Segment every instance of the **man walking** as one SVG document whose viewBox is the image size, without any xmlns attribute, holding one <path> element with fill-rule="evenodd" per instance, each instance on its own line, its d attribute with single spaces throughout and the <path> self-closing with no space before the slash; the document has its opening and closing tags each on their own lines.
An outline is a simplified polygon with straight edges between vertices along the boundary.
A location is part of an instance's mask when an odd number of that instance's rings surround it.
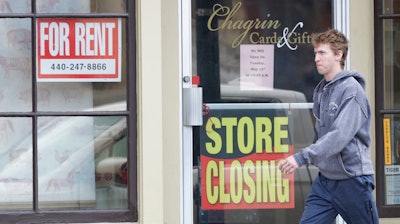
<svg viewBox="0 0 400 224">
<path fill-rule="evenodd" d="M 324 77 L 315 88 L 313 96 L 314 103 L 313 112 L 316 119 L 316 125 L 317 137 L 314 143 L 303 149 L 299 152 L 287 158 L 280 164 L 279 169 L 286 174 L 292 173 L 300 166 L 307 163 L 317 166 L 320 171 L 313 183 L 311 191 L 307 198 L 305 208 L 300 223 L 305 224 L 328 224 L 333 222 L 339 213 L 347 224 L 378 224 L 379 220 L 375 202 L 372 192 L 374 188 L 374 172 L 370 155 L 370 131 L 371 113 L 369 103 L 365 93 L 365 81 L 360 73 L 352 71 L 345 71 L 344 67 L 348 49 L 348 40 L 343 34 L 335 29 L 331 29 L 325 32 L 312 35 L 312 43 L 314 47 L 315 61 L 318 72 Z"/>
</svg>

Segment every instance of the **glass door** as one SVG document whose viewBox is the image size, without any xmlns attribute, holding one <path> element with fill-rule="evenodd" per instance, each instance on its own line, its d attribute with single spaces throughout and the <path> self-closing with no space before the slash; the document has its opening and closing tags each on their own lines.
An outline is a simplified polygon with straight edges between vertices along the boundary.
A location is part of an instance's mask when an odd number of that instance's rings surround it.
<svg viewBox="0 0 400 224">
<path fill-rule="evenodd" d="M 311 184 L 319 170 L 312 166 L 304 166 L 291 175 L 284 175 L 277 168 L 281 159 L 297 151 L 311 143 L 314 137 L 314 119 L 311 112 L 313 87 L 323 78 L 316 71 L 311 37 L 311 33 L 323 31 L 333 26 L 333 0 L 307 0 L 192 0 L 191 9 L 192 74 L 200 77 L 200 86 L 203 90 L 203 126 L 193 127 L 193 150 L 191 154 L 193 166 L 193 190 L 193 224 L 218 223 L 224 224 L 243 223 L 297 223 L 302 213 Z"/>
</svg>

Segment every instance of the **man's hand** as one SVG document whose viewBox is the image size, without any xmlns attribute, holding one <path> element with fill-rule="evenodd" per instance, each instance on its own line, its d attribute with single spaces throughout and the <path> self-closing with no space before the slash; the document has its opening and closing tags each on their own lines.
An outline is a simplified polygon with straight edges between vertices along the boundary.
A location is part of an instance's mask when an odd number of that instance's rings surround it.
<svg viewBox="0 0 400 224">
<path fill-rule="evenodd" d="M 296 161 L 293 156 L 291 156 L 287 158 L 279 165 L 279 169 L 280 169 L 282 173 L 286 174 L 290 174 L 292 173 L 299 167 Z"/>
</svg>

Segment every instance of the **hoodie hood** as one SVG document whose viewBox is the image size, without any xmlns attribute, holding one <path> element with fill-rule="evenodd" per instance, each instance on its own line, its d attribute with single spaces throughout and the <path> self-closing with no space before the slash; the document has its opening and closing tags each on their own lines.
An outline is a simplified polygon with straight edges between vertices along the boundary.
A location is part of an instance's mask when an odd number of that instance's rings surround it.
<svg viewBox="0 0 400 224">
<path fill-rule="evenodd" d="M 338 81 L 336 80 L 344 79 L 350 77 L 352 77 L 356 79 L 360 84 L 365 91 L 366 84 L 365 80 L 361 74 L 359 72 L 355 71 L 343 71 L 339 73 L 338 73 L 332 81 L 333 82 Z"/>
<path fill-rule="evenodd" d="M 348 71 L 344 70 L 337 74 L 333 80 L 328 82 L 324 79 L 321 80 L 317 85 L 314 90 L 314 93 L 322 91 L 323 88 L 332 85 L 340 80 L 350 78 L 348 77 L 353 77 L 361 86 L 365 91 L 366 86 L 366 82 L 362 75 L 359 72 L 355 71 Z"/>
</svg>

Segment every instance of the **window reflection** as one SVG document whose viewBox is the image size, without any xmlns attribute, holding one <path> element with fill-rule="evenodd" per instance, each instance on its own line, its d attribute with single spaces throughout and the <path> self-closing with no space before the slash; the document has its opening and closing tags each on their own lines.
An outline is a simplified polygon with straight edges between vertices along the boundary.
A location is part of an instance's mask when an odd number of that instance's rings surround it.
<svg viewBox="0 0 400 224">
<path fill-rule="evenodd" d="M 108 117 L 40 117 L 38 145 L 39 203 L 39 208 L 47 210 L 58 209 L 62 208 L 81 209 L 127 208 L 127 147 L 126 118 L 117 116 Z"/>
<path fill-rule="evenodd" d="M 31 210 L 33 195 L 32 189 L 33 184 L 32 179 L 33 174 L 32 171 L 32 142 L 31 138 L 32 132 L 32 120 L 29 118 L 4 118 L 0 118 L 0 196 L 0 210 Z"/>
<path fill-rule="evenodd" d="M 70 0 L 66 1 L 60 0 L 37 0 L 36 3 L 37 12 L 40 13 L 89 13 L 87 12 L 96 13 L 121 13 L 126 12 L 126 0 Z"/>
<path fill-rule="evenodd" d="M 384 52 L 383 50 L 384 58 L 384 105 L 385 109 L 400 109 L 400 19 L 394 19 L 392 20 L 384 20 L 384 31 L 383 36 Z"/>
<path fill-rule="evenodd" d="M 307 1 L 270 1 L 258 0 L 240 1 L 236 0 L 230 1 L 214 1 L 204 0 L 192 5 L 199 8 L 192 9 L 195 14 L 193 28 L 198 30 L 193 31 L 194 65 L 193 74 L 199 74 L 204 91 L 204 101 L 209 102 L 218 102 L 222 94 L 220 85 L 229 85 L 234 86 L 244 81 L 255 86 L 261 83 L 256 80 L 249 82 L 243 78 L 269 77 L 270 81 L 269 85 L 276 89 L 292 90 L 304 93 L 308 102 L 312 102 L 312 95 L 314 87 L 321 79 L 315 68 L 313 49 L 310 35 L 314 32 L 325 31 L 331 24 L 332 2 L 329 0 L 315 1 L 311 4 Z M 240 70 L 246 66 L 240 64 L 246 60 L 241 60 L 245 55 L 241 50 L 240 45 L 251 45 L 255 47 L 265 45 L 273 45 L 273 60 L 268 60 L 268 66 L 259 68 L 250 74 Z M 211 14 L 212 10 L 218 10 L 221 15 Z M 263 73 L 259 71 L 268 71 L 273 69 L 272 74 Z M 264 54 L 264 58 L 270 59 L 269 54 Z M 253 24 L 248 26 L 239 24 Z M 248 65 L 252 62 L 247 60 Z"/>
<path fill-rule="evenodd" d="M 194 224 L 215 223 L 294 223 L 300 219 L 306 197 L 311 188 L 312 181 L 316 176 L 319 170 L 312 166 L 305 166 L 297 170 L 291 181 L 290 205 L 277 200 L 274 187 L 279 185 L 279 191 L 284 188 L 273 163 L 267 173 L 271 173 L 271 178 L 264 182 L 260 179 L 254 180 L 250 178 L 252 186 L 259 185 L 259 192 L 255 193 L 260 201 L 245 202 L 236 196 L 242 196 L 241 181 L 232 181 L 228 178 L 242 178 L 240 172 L 248 167 L 242 169 L 241 159 L 254 164 L 262 160 L 267 160 L 279 154 L 273 153 L 258 159 L 258 153 L 250 153 L 246 155 L 238 150 L 239 141 L 248 143 L 254 141 L 248 131 L 244 140 L 239 140 L 236 124 L 239 124 L 241 118 L 249 119 L 249 124 L 258 117 L 266 118 L 287 117 L 293 126 L 287 127 L 293 149 L 298 150 L 312 142 L 314 135 L 314 121 L 310 108 L 314 88 L 323 77 L 316 72 L 311 37 L 311 33 L 323 31 L 332 26 L 333 1 L 252 0 L 244 1 L 237 0 L 225 1 L 200 0 L 192 2 L 193 64 L 192 72 L 200 76 L 205 106 L 204 124 L 210 124 L 218 126 L 217 122 L 222 122 L 222 117 L 233 119 L 234 127 L 228 131 L 217 128 L 222 134 L 216 138 L 221 142 L 209 144 L 222 146 L 221 151 L 212 155 L 205 153 L 207 136 L 213 136 L 203 126 L 194 131 L 193 163 L 194 167 Z M 261 112 L 253 108 L 238 109 L 240 106 L 259 105 L 265 106 Z M 290 107 L 287 111 L 277 110 L 274 106 L 281 106 L 289 103 Z M 217 169 L 210 168 L 211 161 L 215 162 Z M 271 187 L 261 187 L 262 183 L 268 183 Z M 254 165 L 254 177 L 259 168 Z M 260 202 L 262 197 L 268 198 L 268 201 Z M 293 110 L 294 105 L 299 105 L 299 109 Z M 229 149 L 229 153 L 219 153 Z M 218 112 L 217 107 L 225 109 Z M 228 132 L 233 135 L 224 136 Z M 249 184 L 246 189 L 252 189 Z"/>
<path fill-rule="evenodd" d="M 0 13 L 27 13 L 31 12 L 31 0 L 0 0 Z"/>
<path fill-rule="evenodd" d="M 40 209 L 84 209 L 88 208 L 99 209 L 118 209 L 127 208 L 127 134 L 126 130 L 127 124 L 126 117 L 114 116 L 106 117 L 39 117 L 38 122 L 39 131 L 38 145 L 39 205 Z M 28 118 L 0 118 L 0 144 L 1 148 L 0 161 L 0 210 L 31 210 L 33 199 L 32 163 L 33 159 L 32 142 L 32 120 Z"/>
<path fill-rule="evenodd" d="M 126 0 L 91 0 L 91 12 L 94 13 L 122 13 L 126 12 Z"/>
<path fill-rule="evenodd" d="M 0 112 L 24 112 L 32 110 L 32 67 L 31 46 L 32 42 L 31 37 L 31 19 L 0 19 Z"/>
<path fill-rule="evenodd" d="M 383 0 L 383 13 L 386 14 L 396 14 L 400 13 L 400 0 Z"/>
<path fill-rule="evenodd" d="M 36 9 L 38 13 L 86 13 L 90 12 L 90 2 L 86 0 L 70 0 L 66 1 L 60 0 L 37 0 L 36 3 Z"/>
<path fill-rule="evenodd" d="M 32 24 L 37 24 L 36 12 L 43 14 L 52 13 L 63 15 L 70 13 L 82 13 L 85 20 L 92 13 L 126 13 L 127 0 L 0 0 L 0 14 L 22 13 L 12 17 L 26 17 L 24 18 L 0 18 L 0 112 L 8 112 L 5 116 L 9 116 L 10 112 L 28 112 L 15 115 L 20 117 L 0 117 L 0 200 L 0 210 L 36 210 L 29 214 L 34 216 L 38 214 L 34 203 L 38 202 L 38 210 L 128 209 L 128 161 L 127 120 L 125 116 L 100 116 L 100 111 L 127 111 L 127 78 L 126 57 L 127 53 L 125 29 L 121 30 L 122 34 L 119 57 L 121 69 L 121 81 L 109 82 L 102 80 L 98 82 L 82 82 L 78 80 L 71 82 L 37 82 L 33 79 L 35 62 L 32 57 L 32 44 L 41 37 L 32 33 Z M 75 113 L 71 116 L 41 116 L 43 111 L 65 111 L 78 111 L 93 112 L 94 116 L 79 116 Z M 125 27 L 126 19 L 116 18 Z M 55 20 L 59 18 L 51 16 L 50 20 Z M 106 20 L 96 15 L 98 20 Z M 37 164 L 37 170 L 32 170 Z"/>
</svg>

